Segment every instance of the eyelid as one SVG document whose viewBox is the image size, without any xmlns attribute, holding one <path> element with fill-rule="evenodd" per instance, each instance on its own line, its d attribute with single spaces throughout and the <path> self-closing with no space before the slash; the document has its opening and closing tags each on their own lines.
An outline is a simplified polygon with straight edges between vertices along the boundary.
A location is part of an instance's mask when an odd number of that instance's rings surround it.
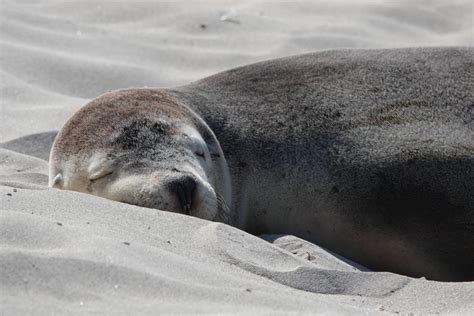
<svg viewBox="0 0 474 316">
<path fill-rule="evenodd" d="M 92 182 L 103 178 L 112 174 L 114 172 L 112 171 L 108 171 L 104 170 L 102 171 L 101 171 L 91 175 L 89 178 L 90 181 Z"/>
<path fill-rule="evenodd" d="M 205 158 L 205 155 L 203 151 L 202 152 L 200 151 L 196 151 L 195 154 L 200 157 Z"/>
<path fill-rule="evenodd" d="M 98 180 L 107 176 L 108 176 L 113 173 L 114 169 L 115 166 L 114 161 L 108 160 L 104 161 L 104 160 L 100 161 L 94 161 L 90 166 L 88 172 L 89 170 L 89 180 L 92 181 Z"/>
<path fill-rule="evenodd" d="M 205 144 L 202 143 L 202 141 L 196 140 L 195 140 L 192 145 L 193 151 L 195 155 L 200 157 L 205 158 L 206 156 L 205 152 L 206 152 L 205 148 Z"/>
</svg>

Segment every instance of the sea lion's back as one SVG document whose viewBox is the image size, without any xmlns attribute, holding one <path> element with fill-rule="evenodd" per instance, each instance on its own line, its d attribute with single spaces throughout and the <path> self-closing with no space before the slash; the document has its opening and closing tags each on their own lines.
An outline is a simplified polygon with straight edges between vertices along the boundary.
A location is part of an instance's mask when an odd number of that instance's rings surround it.
<svg viewBox="0 0 474 316">
<path fill-rule="evenodd" d="M 362 135 L 367 132 L 371 135 L 401 134 L 411 133 L 407 125 L 413 126 L 413 133 L 419 134 L 419 130 L 438 129 L 443 135 L 453 130 L 472 128 L 474 91 L 473 62 L 474 48 L 413 48 L 386 50 L 347 50 L 322 52 L 271 60 L 230 70 L 211 76 L 179 89 L 182 94 L 189 97 L 193 106 L 218 134 L 224 122 L 226 131 L 223 141 L 241 142 L 252 151 L 259 148 L 258 144 L 263 142 L 293 144 L 301 146 L 324 144 L 322 137 L 330 138 L 349 137 L 357 129 Z"/>
</svg>

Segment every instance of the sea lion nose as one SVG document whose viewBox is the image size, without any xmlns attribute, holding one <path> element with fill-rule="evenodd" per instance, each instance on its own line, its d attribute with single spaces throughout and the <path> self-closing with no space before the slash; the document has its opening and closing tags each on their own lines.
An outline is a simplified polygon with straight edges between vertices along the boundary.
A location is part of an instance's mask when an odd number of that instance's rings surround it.
<svg viewBox="0 0 474 316">
<path fill-rule="evenodd" d="M 197 182 L 193 176 L 187 175 L 182 175 L 182 176 L 175 178 L 169 182 L 168 181 L 167 187 L 172 193 L 177 195 L 182 211 L 189 216 L 192 205 L 194 192 L 197 186 Z"/>
</svg>

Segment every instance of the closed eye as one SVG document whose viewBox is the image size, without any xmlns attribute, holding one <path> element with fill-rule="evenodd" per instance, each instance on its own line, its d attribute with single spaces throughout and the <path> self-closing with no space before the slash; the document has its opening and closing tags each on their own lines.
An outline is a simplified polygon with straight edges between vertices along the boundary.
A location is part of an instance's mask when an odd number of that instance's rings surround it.
<svg viewBox="0 0 474 316">
<path fill-rule="evenodd" d="M 199 152 L 195 152 L 194 154 L 199 157 L 200 157 L 205 160 L 206 160 L 206 154 L 205 156 L 204 152 L 197 151 Z"/>
<path fill-rule="evenodd" d="M 109 176 L 114 172 L 111 171 L 109 172 L 103 173 L 99 173 L 91 175 L 89 178 L 90 182 L 94 182 L 98 180 L 102 179 Z"/>
<path fill-rule="evenodd" d="M 199 149 L 195 150 L 194 154 L 197 156 L 205 159 L 205 153 L 203 149 L 201 148 L 197 148 Z"/>
</svg>

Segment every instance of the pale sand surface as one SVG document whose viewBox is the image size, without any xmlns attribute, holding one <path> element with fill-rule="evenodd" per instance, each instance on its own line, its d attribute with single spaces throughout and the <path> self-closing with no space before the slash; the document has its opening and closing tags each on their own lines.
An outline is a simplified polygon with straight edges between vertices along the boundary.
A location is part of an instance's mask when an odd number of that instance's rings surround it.
<svg viewBox="0 0 474 316">
<path fill-rule="evenodd" d="M 0 11 L 1 116 L 0 153 L 0 314 L 69 314 L 75 312 L 126 313 L 259 313 L 330 314 L 415 313 L 472 314 L 474 310 L 474 282 L 444 283 L 408 278 L 389 273 L 371 272 L 317 246 L 291 236 L 265 236 L 274 244 L 231 227 L 190 217 L 122 204 L 84 194 L 47 189 L 47 158 L 54 133 L 72 113 L 93 97 L 113 89 L 137 86 L 168 86 L 182 84 L 231 67 L 275 57 L 333 48 L 365 48 L 423 46 L 472 45 L 472 4 L 468 1 L 294 1 L 271 3 L 260 1 L 183 1 L 169 2 L 147 1 L 123 1 L 2 1 Z"/>
</svg>

